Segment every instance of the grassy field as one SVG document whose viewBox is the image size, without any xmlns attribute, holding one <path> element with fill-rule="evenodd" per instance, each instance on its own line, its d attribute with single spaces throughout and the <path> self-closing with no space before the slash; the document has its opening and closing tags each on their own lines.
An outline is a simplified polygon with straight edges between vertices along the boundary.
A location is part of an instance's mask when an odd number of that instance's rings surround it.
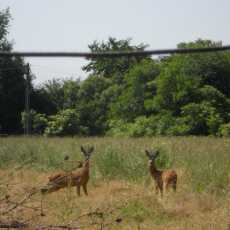
<svg viewBox="0 0 230 230">
<path fill-rule="evenodd" d="M 134 139 L 128 138 L 117 139 L 111 138 L 44 138 L 34 137 L 28 138 L 18 137 L 0 138 L 0 222 L 12 219 L 27 221 L 35 226 L 65 224 L 77 226 L 81 229 L 219 229 L 230 230 L 230 139 L 207 137 L 163 137 Z M 88 187 L 89 196 L 77 196 L 75 188 L 66 188 L 42 197 L 39 192 L 29 199 L 17 206 L 31 190 L 46 185 L 48 176 L 54 172 L 63 170 L 67 171 L 74 167 L 77 160 L 83 159 L 80 149 L 80 145 L 89 146 L 94 146 L 95 152 L 91 159 L 90 180 Z M 153 181 L 148 171 L 147 160 L 143 150 L 156 147 L 161 151 L 157 164 L 160 169 L 172 168 L 178 172 L 178 189 L 176 194 L 170 192 L 162 199 L 155 194 Z M 43 204 L 43 215 L 41 215 L 41 207 L 40 202 L 43 197 Z M 63 160 L 66 155 L 70 156 L 68 161 Z"/>
</svg>

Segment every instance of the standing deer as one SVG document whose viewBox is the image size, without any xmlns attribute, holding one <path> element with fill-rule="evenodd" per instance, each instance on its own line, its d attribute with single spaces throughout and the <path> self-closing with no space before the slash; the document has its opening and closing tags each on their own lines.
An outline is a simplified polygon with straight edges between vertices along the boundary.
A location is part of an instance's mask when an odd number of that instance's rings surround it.
<svg viewBox="0 0 230 230">
<path fill-rule="evenodd" d="M 147 156 L 149 159 L 149 167 L 150 173 L 154 180 L 155 180 L 155 185 L 156 193 L 157 195 L 160 189 L 161 197 L 163 197 L 163 192 L 166 192 L 170 185 L 176 193 L 177 179 L 177 173 L 173 170 L 167 170 L 161 171 L 156 168 L 155 164 L 155 160 L 159 154 L 159 151 L 157 150 L 145 150 L 145 152 Z"/>
<path fill-rule="evenodd" d="M 49 180 L 48 185 L 41 189 L 42 194 L 43 193 L 50 193 L 58 190 L 65 187 L 72 186 L 76 186 L 78 196 L 80 196 L 80 191 L 81 185 L 83 188 L 83 192 L 84 190 L 85 195 L 88 195 L 87 188 L 87 184 L 89 180 L 89 178 L 90 158 L 94 150 L 94 148 L 93 147 L 87 148 L 87 149 L 81 146 L 81 151 L 86 159 L 80 164 L 80 168 L 77 168 L 76 170 L 66 173 L 68 172 L 63 172 L 55 174 L 49 177 Z"/>
</svg>

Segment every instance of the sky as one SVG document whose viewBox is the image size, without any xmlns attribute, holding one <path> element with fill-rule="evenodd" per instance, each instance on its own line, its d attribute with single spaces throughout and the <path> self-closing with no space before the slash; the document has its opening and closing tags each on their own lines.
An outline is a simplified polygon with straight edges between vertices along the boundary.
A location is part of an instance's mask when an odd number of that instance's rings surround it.
<svg viewBox="0 0 230 230">
<path fill-rule="evenodd" d="M 99 41 L 106 40 L 110 37 L 114 37 L 118 39 L 123 39 L 132 38 L 132 44 L 136 45 L 142 43 L 149 45 L 148 49 L 152 49 L 175 48 L 178 43 L 193 41 L 199 38 L 217 41 L 222 41 L 224 45 L 230 44 L 230 31 L 228 27 L 230 20 L 230 0 L 0 0 L 0 10 L 9 7 L 12 17 L 10 25 L 8 39 L 14 43 L 14 51 L 89 51 L 88 46 L 95 40 Z M 26 58 L 26 61 L 30 63 L 32 71 L 36 77 L 34 84 L 40 84 L 48 80 L 55 78 L 79 78 L 84 79 L 86 75 L 81 68 L 88 62 L 84 59 L 80 58 Z"/>
</svg>

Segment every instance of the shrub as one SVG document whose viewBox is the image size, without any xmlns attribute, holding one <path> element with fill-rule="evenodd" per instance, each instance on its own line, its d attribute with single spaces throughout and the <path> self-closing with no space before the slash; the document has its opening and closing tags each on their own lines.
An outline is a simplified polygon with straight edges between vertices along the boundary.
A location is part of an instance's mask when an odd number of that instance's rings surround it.
<svg viewBox="0 0 230 230">
<path fill-rule="evenodd" d="M 42 114 L 38 113 L 34 110 L 30 110 L 30 122 L 32 130 L 31 129 L 32 133 L 37 134 L 43 134 L 45 129 L 46 129 L 48 122 L 48 121 L 45 114 Z M 25 127 L 25 122 L 27 115 L 25 112 L 22 112 L 21 117 L 21 122 L 24 129 Z"/>
<path fill-rule="evenodd" d="M 145 117 L 146 116 L 141 116 L 137 118 L 136 118 L 134 123 L 130 124 L 129 126 L 128 133 L 130 137 L 136 137 L 149 136 L 153 136 L 155 133 L 155 125 L 153 121 L 153 119 Z"/>
<path fill-rule="evenodd" d="M 129 126 L 130 124 L 122 120 L 111 120 L 109 123 L 109 129 L 107 133 L 108 136 L 119 137 L 129 136 L 128 135 Z"/>
<path fill-rule="evenodd" d="M 71 135 L 81 134 L 86 134 L 89 132 L 88 131 L 87 127 L 84 127 L 80 125 L 80 123 L 79 114 L 73 109 L 68 109 L 60 111 L 57 115 L 51 116 L 50 115 L 50 120 L 48 123 L 48 125 L 45 131 L 45 134 L 49 136 L 53 136 L 58 135 L 56 136 Z"/>
<path fill-rule="evenodd" d="M 226 123 L 228 124 L 224 124 L 220 126 L 219 131 L 219 135 L 225 137 L 230 137 L 230 123 Z"/>
<path fill-rule="evenodd" d="M 182 106 L 182 111 L 181 113 L 185 123 L 186 124 L 190 127 L 190 129 L 187 134 L 198 135 L 202 134 L 204 135 L 209 134 L 216 135 L 218 132 L 219 127 L 223 120 L 218 112 L 215 107 L 214 107 L 208 102 L 203 102 L 199 104 L 197 103 L 191 103 L 183 107 Z"/>
</svg>

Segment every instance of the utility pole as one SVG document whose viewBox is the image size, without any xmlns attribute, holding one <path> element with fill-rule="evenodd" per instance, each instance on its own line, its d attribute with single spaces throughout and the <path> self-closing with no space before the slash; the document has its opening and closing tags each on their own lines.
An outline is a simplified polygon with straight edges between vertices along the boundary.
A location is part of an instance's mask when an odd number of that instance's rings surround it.
<svg viewBox="0 0 230 230">
<path fill-rule="evenodd" d="M 29 135 L 30 133 L 30 68 L 28 63 L 26 66 L 26 72 L 24 76 L 25 76 L 26 83 L 25 94 L 25 123 L 24 128 L 25 126 L 24 133 L 25 135 Z"/>
</svg>

